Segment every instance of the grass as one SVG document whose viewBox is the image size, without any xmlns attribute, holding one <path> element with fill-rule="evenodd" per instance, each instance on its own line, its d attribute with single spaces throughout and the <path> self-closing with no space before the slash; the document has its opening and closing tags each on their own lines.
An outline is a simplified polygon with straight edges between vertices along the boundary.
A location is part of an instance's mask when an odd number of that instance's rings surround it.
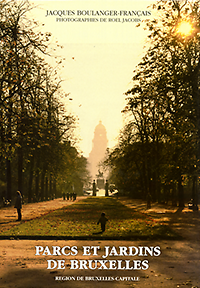
<svg viewBox="0 0 200 288">
<path fill-rule="evenodd" d="M 9 230 L 4 231 L 0 236 L 5 236 L 21 238 L 48 239 L 114 239 L 176 239 L 178 236 L 168 225 L 160 223 L 147 215 L 136 211 L 125 206 L 115 199 L 110 197 L 89 197 L 74 204 L 44 215 L 43 217 L 28 221 L 22 222 Z M 101 234 L 100 225 L 97 225 L 98 220 L 102 212 L 105 212 L 106 216 L 109 220 L 106 225 L 106 231 Z"/>
</svg>

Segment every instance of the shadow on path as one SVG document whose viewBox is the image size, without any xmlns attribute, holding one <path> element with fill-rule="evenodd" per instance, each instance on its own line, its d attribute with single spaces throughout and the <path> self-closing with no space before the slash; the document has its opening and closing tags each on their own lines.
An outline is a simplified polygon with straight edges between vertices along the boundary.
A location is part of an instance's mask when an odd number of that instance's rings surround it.
<svg viewBox="0 0 200 288">
<path fill-rule="evenodd" d="M 188 208 L 187 206 L 183 207 L 176 207 L 168 205 L 160 204 L 156 203 L 152 203 L 151 209 L 146 210 L 146 203 L 139 199 L 132 199 L 125 197 L 119 197 L 119 201 L 126 206 L 142 213 L 147 214 L 151 217 L 155 218 L 158 221 L 167 224 L 180 235 L 185 239 L 193 241 L 200 241 L 200 211 L 194 211 Z"/>
<path fill-rule="evenodd" d="M 23 205 L 22 208 L 22 222 L 32 220 L 39 217 L 56 210 L 73 204 L 87 197 L 88 196 L 81 196 L 77 197 L 76 201 L 70 201 L 64 200 L 61 198 L 56 199 L 48 201 L 39 202 L 33 203 L 28 203 Z M 10 229 L 14 226 L 19 224 L 19 222 L 17 222 L 17 212 L 13 205 L 10 207 L 4 207 L 0 208 L 0 232 Z M 7 219 L 9 218 L 14 218 L 12 219 Z"/>
</svg>

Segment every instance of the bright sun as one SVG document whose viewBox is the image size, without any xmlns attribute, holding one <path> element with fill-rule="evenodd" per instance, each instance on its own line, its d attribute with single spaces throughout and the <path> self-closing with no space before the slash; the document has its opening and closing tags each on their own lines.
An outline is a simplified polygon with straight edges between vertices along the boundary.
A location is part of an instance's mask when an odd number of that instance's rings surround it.
<svg viewBox="0 0 200 288">
<path fill-rule="evenodd" d="M 177 33 L 181 34 L 185 36 L 189 36 L 192 32 L 193 30 L 192 24 L 190 22 L 184 21 L 182 23 L 181 21 L 177 28 Z"/>
</svg>

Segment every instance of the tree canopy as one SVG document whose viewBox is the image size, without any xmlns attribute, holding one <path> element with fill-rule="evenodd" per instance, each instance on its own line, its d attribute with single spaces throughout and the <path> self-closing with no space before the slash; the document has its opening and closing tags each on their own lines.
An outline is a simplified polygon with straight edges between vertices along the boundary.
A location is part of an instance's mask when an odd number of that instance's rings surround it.
<svg viewBox="0 0 200 288">
<path fill-rule="evenodd" d="M 108 156 L 106 164 L 111 165 L 113 176 L 117 179 L 118 175 L 122 175 L 127 184 L 127 190 L 131 191 L 133 196 L 140 192 L 140 196 L 146 199 L 150 197 L 153 201 L 179 200 L 179 206 L 184 206 L 184 185 L 192 182 L 194 188 L 197 183 L 199 160 L 199 131 L 200 127 L 199 120 L 200 113 L 199 96 L 200 48 L 200 20 L 199 1 L 162 0 L 151 6 L 156 12 L 156 18 L 152 20 L 146 20 L 143 24 L 148 31 L 147 49 L 142 59 L 135 69 L 133 79 L 133 87 L 126 94 L 127 104 L 123 111 L 129 122 L 124 128 L 119 139 L 119 143 Z M 182 22 L 190 24 L 190 29 L 184 33 L 179 29 Z M 194 199 L 197 194 L 193 193 Z"/>
<path fill-rule="evenodd" d="M 61 100 L 61 96 L 64 94 L 61 88 L 61 81 L 57 75 L 57 69 L 49 65 L 46 60 L 46 55 L 49 55 L 48 48 L 48 43 L 51 33 L 46 33 L 35 31 L 38 24 L 35 20 L 30 19 L 27 14 L 32 8 L 28 1 L 17 1 L 1 0 L 0 5 L 0 94 L 0 141 L 1 183 L 5 183 L 6 196 L 7 200 L 13 198 L 14 189 L 20 190 L 24 197 L 30 201 L 54 197 L 57 192 L 56 187 L 57 179 L 60 178 L 59 188 L 69 178 L 72 183 L 78 180 L 83 184 L 87 177 L 86 162 L 82 160 L 82 156 L 78 153 L 74 145 L 74 131 L 76 124 L 76 119 L 66 111 L 64 105 Z M 76 176 L 71 177 L 72 171 L 76 172 Z M 75 161 L 76 165 L 71 163 Z M 79 165 L 82 168 L 78 170 Z M 62 175 L 65 170 L 66 174 Z"/>
</svg>

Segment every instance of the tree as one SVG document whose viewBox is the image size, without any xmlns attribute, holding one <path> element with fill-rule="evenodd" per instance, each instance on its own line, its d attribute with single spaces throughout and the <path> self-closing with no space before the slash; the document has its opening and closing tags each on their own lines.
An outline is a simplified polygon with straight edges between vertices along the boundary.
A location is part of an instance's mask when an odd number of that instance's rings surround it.
<svg viewBox="0 0 200 288">
<path fill-rule="evenodd" d="M 131 145 L 139 148 L 141 164 L 133 167 L 142 175 L 142 179 L 143 193 L 147 196 L 149 192 L 153 200 L 160 200 L 162 194 L 169 195 L 172 186 L 178 188 L 179 202 L 179 206 L 184 206 L 183 179 L 185 175 L 188 179 L 192 177 L 196 166 L 198 157 L 196 157 L 197 141 L 196 137 L 198 129 L 197 121 L 198 115 L 197 94 L 198 86 L 200 50 L 199 40 L 199 32 L 188 38 L 181 38 L 177 31 L 177 27 L 181 21 L 188 19 L 193 22 L 194 27 L 199 26 L 199 19 L 200 15 L 199 10 L 198 1 L 167 1 L 163 0 L 153 5 L 153 9 L 157 10 L 156 19 L 145 21 L 145 29 L 149 30 L 148 40 L 149 38 L 148 48 L 142 60 L 138 65 L 134 72 L 133 83 L 133 88 L 127 91 L 127 105 L 123 111 L 133 116 L 130 121 L 129 130 Z"/>
<path fill-rule="evenodd" d="M 0 137 L 2 177 L 4 177 L 3 169 L 6 168 L 6 179 L 2 178 L 2 180 L 7 182 L 7 198 L 12 199 L 12 191 L 11 182 L 16 189 L 20 190 L 25 198 L 28 198 L 29 202 L 40 199 L 50 199 L 56 192 L 56 182 L 61 172 L 60 167 L 64 166 L 65 161 L 62 156 L 66 146 L 62 143 L 67 142 L 69 147 L 73 150 L 73 133 L 75 126 L 75 117 L 68 114 L 65 110 L 61 100 L 63 93 L 61 89 L 61 81 L 57 74 L 57 68 L 53 68 L 48 65 L 45 60 L 48 53 L 48 47 L 47 43 L 51 34 L 36 31 L 37 22 L 28 18 L 27 14 L 32 7 L 27 0 L 20 2 L 16 1 L 2 0 L 0 3 L 0 49 L 1 56 L 0 65 L 1 70 L 0 75 L 0 127 L 1 135 Z M 77 159 L 82 159 L 75 148 L 76 154 L 69 156 Z M 80 167 L 84 167 L 85 161 L 79 161 Z"/>
</svg>

